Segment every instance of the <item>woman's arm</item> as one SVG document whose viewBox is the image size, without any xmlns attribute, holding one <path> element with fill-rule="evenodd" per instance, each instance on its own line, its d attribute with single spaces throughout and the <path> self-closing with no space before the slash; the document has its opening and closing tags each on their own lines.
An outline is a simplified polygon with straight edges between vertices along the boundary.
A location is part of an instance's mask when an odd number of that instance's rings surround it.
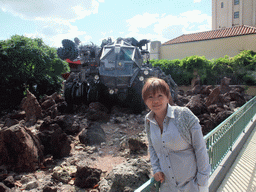
<svg viewBox="0 0 256 192">
<path fill-rule="evenodd" d="M 200 124 L 198 121 L 191 129 L 191 133 L 192 145 L 194 149 L 195 154 L 197 163 L 197 171 L 198 169 L 197 175 L 197 179 L 198 185 L 203 186 L 207 186 L 211 167 L 210 167 L 208 154 L 207 152 L 205 140 L 204 140 Z"/>
<path fill-rule="evenodd" d="M 145 119 L 145 127 L 147 135 L 148 141 L 148 148 L 150 155 L 150 159 L 153 171 L 153 175 L 154 174 L 158 172 L 162 172 L 161 169 L 159 161 L 159 159 L 155 150 L 152 143 L 150 135 L 150 125 L 147 119 Z"/>
</svg>

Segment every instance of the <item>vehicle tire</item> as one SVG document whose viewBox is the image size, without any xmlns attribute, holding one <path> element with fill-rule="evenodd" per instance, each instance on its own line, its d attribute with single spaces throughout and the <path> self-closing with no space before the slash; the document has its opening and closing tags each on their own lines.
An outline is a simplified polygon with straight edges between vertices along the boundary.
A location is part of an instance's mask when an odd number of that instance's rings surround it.
<svg viewBox="0 0 256 192">
<path fill-rule="evenodd" d="M 71 91 L 72 92 L 73 83 L 70 83 L 65 85 L 64 93 L 64 97 L 67 104 L 67 111 L 71 111 L 73 108 L 72 95 Z"/>
<path fill-rule="evenodd" d="M 143 82 L 139 81 L 131 88 L 130 97 L 131 95 L 131 106 L 132 112 L 136 114 L 140 114 L 144 109 L 145 111 L 145 106 L 144 102 L 142 98 L 142 94 Z"/>
<path fill-rule="evenodd" d="M 90 84 L 87 95 L 87 100 L 90 104 L 90 102 L 95 102 L 99 100 L 99 88 L 97 84 Z"/>
</svg>

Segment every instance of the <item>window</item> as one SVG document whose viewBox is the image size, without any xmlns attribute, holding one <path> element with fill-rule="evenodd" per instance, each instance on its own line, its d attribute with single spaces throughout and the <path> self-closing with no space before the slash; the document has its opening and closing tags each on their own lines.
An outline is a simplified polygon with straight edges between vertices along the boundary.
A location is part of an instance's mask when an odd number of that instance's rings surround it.
<svg viewBox="0 0 256 192">
<path fill-rule="evenodd" d="M 224 3 L 222 1 L 221 3 L 221 8 L 225 7 L 224 6 Z"/>
<path fill-rule="evenodd" d="M 239 0 L 234 0 L 234 5 L 238 5 L 239 4 Z"/>
<path fill-rule="evenodd" d="M 235 20 L 237 18 L 239 18 L 239 11 L 235 12 L 234 11 L 234 16 Z"/>
</svg>

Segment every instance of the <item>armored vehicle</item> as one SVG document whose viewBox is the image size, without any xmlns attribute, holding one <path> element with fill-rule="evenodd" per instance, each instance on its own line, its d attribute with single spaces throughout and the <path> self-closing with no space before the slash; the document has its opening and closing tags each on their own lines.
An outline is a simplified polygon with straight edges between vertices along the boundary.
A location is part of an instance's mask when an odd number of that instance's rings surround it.
<svg viewBox="0 0 256 192">
<path fill-rule="evenodd" d="M 134 113 L 139 113 L 146 108 L 145 107 L 141 94 L 142 88 L 146 79 L 150 77 L 158 77 L 164 79 L 169 84 L 173 98 L 175 98 L 175 89 L 177 85 L 173 80 L 170 75 L 166 76 L 159 67 L 153 68 L 148 61 L 149 52 L 141 47 L 146 46 L 150 42 L 144 39 L 139 42 L 133 38 L 119 38 L 113 42 L 110 38 L 103 41 L 101 47 L 99 47 L 93 44 L 89 45 L 79 45 L 79 40 L 75 37 L 75 42 L 65 39 L 62 42 L 63 47 L 59 48 L 57 52 L 60 58 L 69 62 L 71 70 L 71 72 L 64 84 L 64 93 L 65 99 L 68 105 L 78 104 L 82 102 L 87 103 L 98 101 L 110 108 L 115 105 L 119 105 L 125 107 L 130 107 Z M 146 58 L 147 62 L 143 62 Z"/>
</svg>

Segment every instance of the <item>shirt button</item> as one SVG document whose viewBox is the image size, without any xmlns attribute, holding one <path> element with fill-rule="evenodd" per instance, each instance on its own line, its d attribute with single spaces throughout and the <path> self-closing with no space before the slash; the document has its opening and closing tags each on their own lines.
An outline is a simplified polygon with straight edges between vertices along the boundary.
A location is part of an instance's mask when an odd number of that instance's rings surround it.
<svg viewBox="0 0 256 192">
<path fill-rule="evenodd" d="M 171 168 L 170 165 L 169 168 Z"/>
<path fill-rule="evenodd" d="M 165 141 L 162 142 L 165 143 Z"/>
<path fill-rule="evenodd" d="M 171 178 L 174 179 L 174 177 Z"/>
</svg>

